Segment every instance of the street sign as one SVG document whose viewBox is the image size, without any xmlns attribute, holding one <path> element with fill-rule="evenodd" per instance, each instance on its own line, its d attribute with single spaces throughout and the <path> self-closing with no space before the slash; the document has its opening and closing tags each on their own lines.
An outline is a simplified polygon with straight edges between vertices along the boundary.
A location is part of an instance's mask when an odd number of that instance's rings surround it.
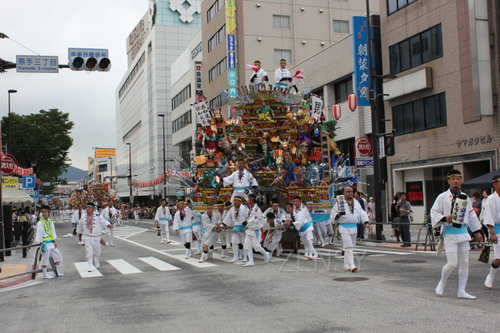
<svg viewBox="0 0 500 333">
<path fill-rule="evenodd" d="M 1 167 L 1 171 L 5 174 L 8 175 L 12 174 L 15 170 L 16 166 L 16 162 L 13 156 L 7 154 L 3 154 L 3 155 L 0 162 Z"/>
<path fill-rule="evenodd" d="M 386 157 L 385 146 L 385 137 L 383 136 L 381 136 L 378 138 L 379 142 L 379 147 L 378 157 L 381 159 L 385 157 Z"/>
<path fill-rule="evenodd" d="M 25 189 L 34 189 L 36 186 L 36 177 L 34 176 L 23 176 L 22 181 L 22 187 Z"/>
<path fill-rule="evenodd" d="M 373 149 L 371 141 L 368 137 L 364 136 L 358 138 L 355 142 L 355 148 L 359 155 L 371 156 L 372 155 L 372 151 Z"/>
<path fill-rule="evenodd" d="M 16 55 L 16 71 L 26 73 L 58 73 L 58 56 L 44 56 L 22 55 Z"/>
<path fill-rule="evenodd" d="M 357 157 L 355 163 L 356 161 L 356 168 L 360 169 L 373 168 L 373 158 L 369 157 Z"/>
<path fill-rule="evenodd" d="M 33 198 L 39 198 L 40 196 L 40 191 L 35 190 L 31 196 Z"/>
<path fill-rule="evenodd" d="M 18 179 L 17 177 L 2 177 L 2 189 L 17 189 L 19 188 L 19 184 Z"/>
</svg>

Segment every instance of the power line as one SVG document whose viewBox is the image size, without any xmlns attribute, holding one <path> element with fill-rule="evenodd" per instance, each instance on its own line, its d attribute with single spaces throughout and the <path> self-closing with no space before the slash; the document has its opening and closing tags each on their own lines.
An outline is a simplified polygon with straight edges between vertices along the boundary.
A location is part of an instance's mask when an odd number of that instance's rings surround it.
<svg viewBox="0 0 500 333">
<path fill-rule="evenodd" d="M 12 41 L 18 45 L 37 55 L 40 56 L 40 54 L 34 51 L 20 43 L 3 33 L 0 33 L 0 39 L 4 39 L 6 38 Z"/>
</svg>

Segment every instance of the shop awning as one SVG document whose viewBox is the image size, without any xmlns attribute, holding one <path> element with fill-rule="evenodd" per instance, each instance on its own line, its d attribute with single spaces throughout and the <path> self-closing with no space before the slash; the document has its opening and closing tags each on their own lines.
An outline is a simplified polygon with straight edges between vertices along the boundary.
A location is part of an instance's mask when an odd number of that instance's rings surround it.
<svg viewBox="0 0 500 333">
<path fill-rule="evenodd" d="M 500 170 L 496 170 L 478 177 L 471 179 L 467 181 L 462 184 L 462 188 L 484 188 L 488 189 L 492 187 L 491 181 L 494 175 L 500 175 Z"/>
</svg>

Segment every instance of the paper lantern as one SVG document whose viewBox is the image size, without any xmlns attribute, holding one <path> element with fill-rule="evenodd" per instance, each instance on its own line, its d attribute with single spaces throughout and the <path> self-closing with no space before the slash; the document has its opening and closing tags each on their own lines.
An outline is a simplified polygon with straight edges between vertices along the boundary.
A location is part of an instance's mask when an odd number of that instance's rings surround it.
<svg viewBox="0 0 500 333">
<path fill-rule="evenodd" d="M 348 106 L 351 111 L 355 111 L 357 107 L 357 96 L 354 94 L 350 94 L 348 97 Z"/>
<path fill-rule="evenodd" d="M 341 108 L 340 104 L 336 104 L 332 106 L 332 110 L 334 118 L 337 120 L 339 120 L 341 117 Z"/>
</svg>

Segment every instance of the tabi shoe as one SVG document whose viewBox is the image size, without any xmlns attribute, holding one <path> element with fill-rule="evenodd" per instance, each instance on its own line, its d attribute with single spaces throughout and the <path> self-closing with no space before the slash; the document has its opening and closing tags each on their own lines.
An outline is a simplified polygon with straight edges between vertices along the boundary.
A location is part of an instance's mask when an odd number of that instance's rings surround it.
<svg viewBox="0 0 500 333">
<path fill-rule="evenodd" d="M 238 250 L 238 259 L 244 262 L 246 261 L 246 256 L 244 256 L 243 251 L 244 250 Z"/>
<path fill-rule="evenodd" d="M 457 293 L 457 297 L 463 299 L 476 300 L 477 298 L 478 297 L 469 294 L 464 290 L 460 291 L 460 289 Z"/>
<path fill-rule="evenodd" d="M 489 273 L 486 278 L 484 284 L 485 287 L 488 288 L 493 288 L 493 285 L 494 275 L 493 275 L 490 273 Z"/>
<path fill-rule="evenodd" d="M 197 262 L 202 263 L 206 261 L 208 256 L 207 253 L 202 253 L 200 260 Z"/>
<path fill-rule="evenodd" d="M 232 263 L 237 262 L 239 259 L 237 251 L 235 254 L 234 252 L 233 258 L 229 261 Z"/>
<path fill-rule="evenodd" d="M 89 266 L 87 270 L 89 272 L 93 272 L 94 268 L 93 266 Z"/>
<path fill-rule="evenodd" d="M 250 267 L 255 265 L 254 261 L 248 261 L 247 263 L 242 266 L 244 267 Z"/>
<path fill-rule="evenodd" d="M 436 288 L 435 287 L 435 291 L 436 295 L 441 296 L 443 296 L 445 287 L 445 283 L 444 283 L 440 280 Z"/>
<path fill-rule="evenodd" d="M 55 276 L 48 273 L 43 273 L 43 278 L 46 279 L 51 279 L 55 278 Z"/>
<path fill-rule="evenodd" d="M 352 267 L 351 270 L 352 273 L 356 272 L 358 269 L 357 267 Z"/>
<path fill-rule="evenodd" d="M 266 251 L 264 254 L 264 263 L 268 263 L 270 261 L 271 257 L 271 253 Z"/>
</svg>

